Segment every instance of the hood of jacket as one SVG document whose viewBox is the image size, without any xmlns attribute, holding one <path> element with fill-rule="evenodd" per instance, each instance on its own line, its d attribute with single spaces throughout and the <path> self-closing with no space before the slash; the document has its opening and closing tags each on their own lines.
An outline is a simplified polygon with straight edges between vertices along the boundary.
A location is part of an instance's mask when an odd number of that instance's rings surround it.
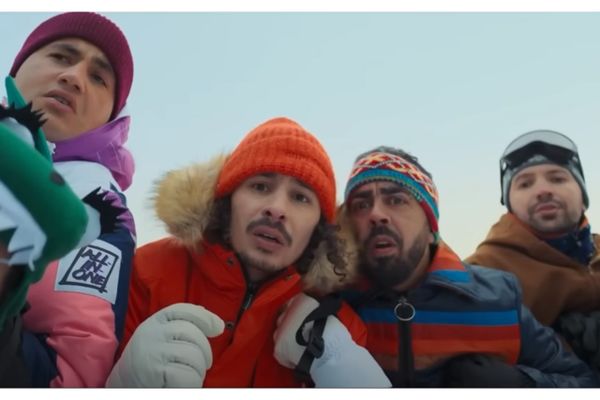
<svg viewBox="0 0 600 400">
<path fill-rule="evenodd" d="M 204 232 L 209 223 L 214 205 L 214 195 L 217 182 L 220 172 L 229 155 L 219 154 L 208 161 L 194 164 L 168 172 L 155 183 L 153 202 L 156 215 L 166 226 L 168 232 L 182 245 L 193 251 L 202 250 L 199 244 L 203 241 Z M 340 255 L 349 269 L 346 273 L 341 275 L 335 272 L 333 264 L 328 256 L 329 250 L 323 241 L 316 251 L 314 260 L 310 266 L 308 271 L 303 277 L 303 282 L 306 290 L 318 294 L 325 294 L 331 292 L 344 285 L 352 279 L 356 261 L 356 247 L 346 220 L 337 221 L 341 228 L 337 232 L 342 251 Z"/>
<path fill-rule="evenodd" d="M 74 138 L 62 141 L 54 142 L 55 146 L 53 156 L 54 162 L 67 161 L 89 161 L 98 163 L 108 168 L 123 192 L 131 185 L 135 169 L 135 164 L 132 154 L 125 146 L 128 137 L 130 124 L 130 117 L 125 107 L 115 119 L 99 127 Z"/>
</svg>

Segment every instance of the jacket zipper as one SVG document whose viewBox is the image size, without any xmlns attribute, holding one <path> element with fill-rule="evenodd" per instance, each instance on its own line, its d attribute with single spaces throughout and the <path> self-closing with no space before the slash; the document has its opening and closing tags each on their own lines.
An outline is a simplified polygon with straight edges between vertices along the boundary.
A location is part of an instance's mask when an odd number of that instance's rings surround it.
<svg viewBox="0 0 600 400">
<path fill-rule="evenodd" d="M 398 346 L 398 377 L 395 387 L 414 387 L 414 357 L 412 349 L 412 345 L 411 322 L 415 315 L 415 308 L 407 300 L 405 296 L 401 296 L 394 308 L 394 313 L 398 321 L 398 331 L 400 339 Z"/>
<path fill-rule="evenodd" d="M 243 314 L 250 306 L 256 293 L 257 287 L 254 283 L 248 283 L 248 285 L 240 308 L 237 315 L 233 326 L 233 330 L 229 341 L 230 345 L 233 342 L 236 330 L 239 322 Z"/>
<path fill-rule="evenodd" d="M 235 325 L 236 327 L 243 314 L 250 306 L 254 298 L 258 286 L 252 282 L 248 282 L 247 289 L 244 296 L 240 309 L 236 318 Z"/>
</svg>

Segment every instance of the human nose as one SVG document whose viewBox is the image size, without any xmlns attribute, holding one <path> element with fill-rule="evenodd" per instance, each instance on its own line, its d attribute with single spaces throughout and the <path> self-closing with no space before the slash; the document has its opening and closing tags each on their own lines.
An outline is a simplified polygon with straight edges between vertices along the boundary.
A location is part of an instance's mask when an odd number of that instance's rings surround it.
<svg viewBox="0 0 600 400">
<path fill-rule="evenodd" d="M 379 199 L 375 199 L 369 217 L 370 222 L 372 226 L 385 225 L 389 223 L 389 218 L 384 208 L 382 203 Z"/>
<path fill-rule="evenodd" d="M 552 199 L 553 197 L 553 192 L 549 184 L 545 182 L 539 182 L 536 186 L 536 196 L 539 201 L 548 201 Z"/>
<path fill-rule="evenodd" d="M 276 191 L 270 198 L 268 204 L 266 204 L 262 212 L 263 216 L 265 216 L 273 220 L 282 221 L 286 219 L 286 201 L 285 194 L 280 191 Z"/>
<path fill-rule="evenodd" d="M 85 69 L 82 63 L 77 63 L 66 68 L 59 76 L 59 82 L 64 86 L 73 91 L 79 92 L 83 91 L 85 87 L 84 83 Z"/>
</svg>

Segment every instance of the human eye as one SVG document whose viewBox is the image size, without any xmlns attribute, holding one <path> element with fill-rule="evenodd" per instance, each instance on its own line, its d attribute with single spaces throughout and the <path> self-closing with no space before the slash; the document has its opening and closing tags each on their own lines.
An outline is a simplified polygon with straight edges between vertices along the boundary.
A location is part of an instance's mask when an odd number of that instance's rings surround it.
<svg viewBox="0 0 600 400">
<path fill-rule="evenodd" d="M 298 192 L 293 195 L 294 200 L 301 203 L 311 203 L 311 201 L 309 197 L 304 194 L 300 192 Z"/>
<path fill-rule="evenodd" d="M 252 182 L 250 185 L 250 186 L 254 191 L 259 192 L 265 193 L 269 191 L 269 187 L 267 183 L 258 181 L 259 182 Z"/>
<path fill-rule="evenodd" d="M 70 61 L 69 57 L 66 55 L 62 53 L 58 52 L 53 52 L 49 54 L 49 57 L 56 61 L 56 62 L 64 64 L 68 64 Z"/>
<path fill-rule="evenodd" d="M 565 182 L 566 180 L 566 178 L 564 176 L 560 175 L 555 175 L 550 178 L 550 182 L 559 184 Z"/>
<path fill-rule="evenodd" d="M 93 73 L 92 72 L 91 77 L 92 81 L 103 86 L 107 86 L 107 83 L 103 76 L 101 74 Z"/>
<path fill-rule="evenodd" d="M 405 205 L 409 203 L 407 196 L 404 194 L 394 194 L 396 195 L 392 195 L 387 198 L 387 203 L 390 205 L 394 206 Z"/>
<path fill-rule="evenodd" d="M 349 208 L 351 213 L 358 213 L 362 211 L 367 210 L 369 207 L 369 203 L 367 200 L 363 199 L 355 199 L 350 202 L 350 204 Z"/>
<path fill-rule="evenodd" d="M 526 189 L 532 186 L 533 182 L 532 180 L 521 180 L 517 183 L 516 187 L 519 189 Z"/>
</svg>

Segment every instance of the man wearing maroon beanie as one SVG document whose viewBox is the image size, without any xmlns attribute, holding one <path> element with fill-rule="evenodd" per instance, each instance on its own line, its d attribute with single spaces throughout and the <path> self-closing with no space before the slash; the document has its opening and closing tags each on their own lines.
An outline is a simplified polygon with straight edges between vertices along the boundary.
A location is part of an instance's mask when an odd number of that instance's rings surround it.
<svg viewBox="0 0 600 400">
<path fill-rule="evenodd" d="M 133 59 L 127 40 L 118 26 L 104 16 L 90 12 L 71 12 L 57 15 L 41 23 L 26 39 L 9 72 L 26 101 L 43 114 L 44 123 L 42 129 L 50 145 L 55 168 L 78 195 L 85 199 L 92 194 L 111 206 L 95 209 L 88 219 L 97 222 L 96 230 L 90 229 L 87 244 L 48 266 L 42 279 L 30 287 L 27 298 L 30 307 L 23 315 L 22 353 L 33 387 L 102 387 L 112 367 L 123 329 L 132 256 L 135 248 L 135 228 L 123 192 L 130 186 L 134 170 L 133 158 L 124 145 L 128 135 L 130 118 L 125 108 L 133 77 Z M 0 272 L 19 267 L 0 264 Z M 0 255 L 11 256 L 6 247 L 0 246 Z M 15 279 L 12 285 L 19 285 L 19 280 Z M 115 222 L 106 224 L 107 219 Z"/>
</svg>

